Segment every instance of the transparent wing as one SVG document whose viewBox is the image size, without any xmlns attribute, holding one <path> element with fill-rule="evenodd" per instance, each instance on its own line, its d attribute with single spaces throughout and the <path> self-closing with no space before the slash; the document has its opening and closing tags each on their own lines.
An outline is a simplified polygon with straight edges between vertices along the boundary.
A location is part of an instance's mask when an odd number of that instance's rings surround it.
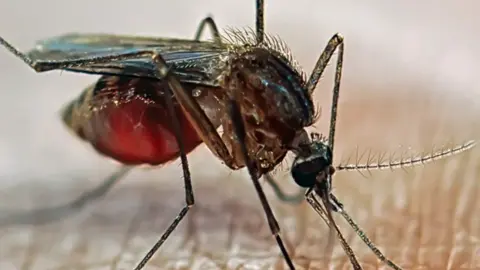
<svg viewBox="0 0 480 270">
<path fill-rule="evenodd" d="M 35 48 L 26 54 L 36 63 L 56 61 L 69 61 L 115 55 L 123 55 L 146 51 L 154 51 L 159 52 L 181 81 L 186 82 L 212 84 L 214 78 L 218 73 L 222 56 L 228 55 L 227 45 L 213 42 L 181 39 L 141 37 L 102 34 L 68 34 L 38 42 Z M 108 62 L 66 69 L 72 71 L 86 73 L 153 78 L 156 72 L 156 68 L 149 57 Z"/>
</svg>

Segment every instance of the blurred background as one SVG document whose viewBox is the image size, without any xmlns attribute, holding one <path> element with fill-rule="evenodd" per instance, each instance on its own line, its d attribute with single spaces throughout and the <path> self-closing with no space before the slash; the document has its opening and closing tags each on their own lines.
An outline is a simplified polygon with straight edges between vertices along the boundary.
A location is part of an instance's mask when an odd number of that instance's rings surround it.
<svg viewBox="0 0 480 270">
<path fill-rule="evenodd" d="M 346 45 L 334 163 L 356 162 L 356 152 L 377 157 L 383 153 L 407 156 L 478 138 L 478 124 L 480 89 L 477 64 L 480 59 L 477 11 L 480 5 L 477 1 L 360 1 L 270 1 L 266 3 L 266 32 L 282 37 L 308 74 L 329 38 L 336 32 L 344 34 Z M 39 224 L 21 214 L 33 209 L 63 205 L 100 184 L 118 165 L 95 153 L 93 149 L 70 135 L 59 120 L 59 111 L 65 103 L 78 96 L 82 89 L 96 80 L 96 76 L 56 72 L 37 74 L 5 50 L 0 49 L 0 269 L 131 269 L 150 248 L 182 207 L 184 200 L 182 177 L 178 161 L 154 170 L 139 169 L 129 175 L 103 198 L 51 223 Z M 365 173 L 339 171 L 334 180 L 334 191 L 347 210 L 385 254 L 407 269 L 480 269 L 480 186 L 478 178 L 480 149 L 414 169 Z M 203 145 L 189 155 L 197 204 L 146 269 L 285 269 L 277 247 L 270 235 L 260 204 L 244 171 L 230 173 Z M 22 50 L 30 49 L 36 40 L 69 32 L 96 32 L 173 37 L 193 37 L 199 23 L 206 15 L 212 14 L 219 27 L 254 27 L 254 1 L 186 0 L 170 1 L 53 1 L 1 0 L 0 5 L 0 35 Z M 299 269 L 345 269 L 352 268 L 338 244 L 332 254 L 324 254 L 327 236 L 326 226 L 306 204 L 295 206 L 280 202 L 265 184 L 267 194 L 282 227 L 282 235 Z M 323 111 L 320 120 L 312 129 L 327 132 L 333 73 L 333 63 L 315 92 L 315 100 Z M 336 219 L 366 270 L 385 268 L 341 220 Z M 288 160 L 275 174 L 282 186 L 292 192 L 298 191 L 288 178 Z"/>
</svg>

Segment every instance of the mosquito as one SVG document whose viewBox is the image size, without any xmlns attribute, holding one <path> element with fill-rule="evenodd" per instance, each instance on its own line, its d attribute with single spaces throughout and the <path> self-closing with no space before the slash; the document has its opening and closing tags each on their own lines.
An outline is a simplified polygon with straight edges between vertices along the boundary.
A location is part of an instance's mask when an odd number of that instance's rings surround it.
<svg viewBox="0 0 480 270">
<path fill-rule="evenodd" d="M 161 165 L 180 157 L 184 177 L 185 205 L 158 240 L 134 269 L 141 270 L 168 238 L 195 203 L 187 155 L 203 142 L 229 169 L 238 170 L 246 167 L 261 203 L 271 232 L 289 268 L 296 269 L 280 235 L 280 228 L 259 181 L 263 176 L 282 200 L 296 201 L 299 196 L 289 197 L 279 189 L 270 173 L 284 158 L 289 151 L 296 155 L 291 168 L 292 179 L 302 188 L 301 199 L 306 199 L 331 229 L 329 241 L 336 234 L 354 269 L 362 269 L 353 251 L 347 243 L 332 217 L 333 212 L 339 213 L 380 260 L 395 270 L 400 268 L 380 252 L 348 214 L 341 203 L 332 193 L 332 176 L 336 170 L 393 168 L 424 163 L 462 152 L 475 146 L 473 141 L 421 158 L 361 167 L 332 166 L 336 122 L 344 51 L 344 38 L 339 34 L 333 35 L 320 55 L 308 79 L 296 62 L 284 42 L 264 33 L 264 0 L 256 0 L 256 30 L 231 30 L 222 36 L 211 16 L 202 20 L 193 39 L 158 38 L 104 34 L 69 34 L 40 41 L 31 51 L 24 54 L 0 36 L 0 44 L 37 72 L 60 70 L 101 75 L 100 79 L 64 108 L 62 116 L 63 122 L 79 137 L 92 145 L 99 153 L 125 164 L 122 169 L 110 177 L 100 186 L 67 205 L 53 210 L 70 210 L 84 205 L 87 201 L 101 197 L 123 176 L 132 168 L 140 164 Z M 312 95 L 331 57 L 338 51 L 336 63 L 328 138 L 304 130 L 317 120 Z M 199 39 L 207 26 L 214 37 L 206 42 Z M 48 211 L 39 211 L 44 219 L 52 218 Z"/>
</svg>

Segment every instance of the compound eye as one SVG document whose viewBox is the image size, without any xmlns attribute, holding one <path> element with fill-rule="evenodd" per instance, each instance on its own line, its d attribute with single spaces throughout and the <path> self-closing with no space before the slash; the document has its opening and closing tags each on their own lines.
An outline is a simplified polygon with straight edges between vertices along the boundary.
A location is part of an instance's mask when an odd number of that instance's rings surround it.
<svg viewBox="0 0 480 270">
<path fill-rule="evenodd" d="M 318 157 L 305 159 L 300 157 L 296 158 L 292 166 L 291 171 L 292 176 L 295 182 L 300 186 L 306 188 L 313 187 L 315 184 L 320 173 L 324 171 L 329 165 L 326 159 L 321 156 L 316 156 Z"/>
<path fill-rule="evenodd" d="M 292 166 L 291 173 L 294 180 L 297 184 L 298 185 L 304 188 L 309 188 L 314 186 L 315 185 L 316 175 L 317 175 L 315 171 L 313 171 L 309 170 L 309 166 L 308 162 L 301 162 L 303 163 L 296 164 Z"/>
<path fill-rule="evenodd" d="M 321 142 L 309 144 L 307 148 L 299 148 L 298 156 L 295 159 L 292 165 L 291 172 L 292 176 L 297 184 L 302 187 L 307 188 L 313 187 L 318 182 L 330 175 L 334 173 L 334 168 L 331 166 L 332 162 L 332 151 L 328 146 Z"/>
</svg>

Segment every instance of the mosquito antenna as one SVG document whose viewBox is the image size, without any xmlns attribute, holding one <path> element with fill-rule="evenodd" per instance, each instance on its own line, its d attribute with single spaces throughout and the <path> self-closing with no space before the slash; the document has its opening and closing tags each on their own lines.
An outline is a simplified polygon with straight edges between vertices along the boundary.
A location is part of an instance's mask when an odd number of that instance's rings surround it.
<svg viewBox="0 0 480 270">
<path fill-rule="evenodd" d="M 259 44 L 263 43 L 264 39 L 264 0 L 257 0 L 256 3 L 256 34 L 257 44 Z"/>
<path fill-rule="evenodd" d="M 355 164 L 342 164 L 336 167 L 336 171 L 353 171 L 355 170 L 361 172 L 361 171 L 380 170 L 389 169 L 394 170 L 400 168 L 407 168 L 419 165 L 423 165 L 441 159 L 467 151 L 476 146 L 477 142 L 473 140 L 470 140 L 454 147 L 446 148 L 441 149 L 437 151 L 433 151 L 427 155 L 420 155 L 409 158 L 404 158 L 394 159 L 392 155 L 388 161 L 382 161 L 383 158 L 378 158 L 377 162 L 368 162 L 361 164 L 357 163 L 361 158 L 356 157 L 357 161 Z"/>
<path fill-rule="evenodd" d="M 384 255 L 372 242 L 368 237 L 363 231 L 343 208 L 344 207 L 339 207 L 338 211 L 351 227 L 359 237 L 377 257 L 379 259 L 390 267 L 396 270 L 401 270 L 401 267 L 398 266 Z M 333 201 L 337 204 L 339 204 L 337 198 L 332 194 L 330 195 Z"/>
</svg>

